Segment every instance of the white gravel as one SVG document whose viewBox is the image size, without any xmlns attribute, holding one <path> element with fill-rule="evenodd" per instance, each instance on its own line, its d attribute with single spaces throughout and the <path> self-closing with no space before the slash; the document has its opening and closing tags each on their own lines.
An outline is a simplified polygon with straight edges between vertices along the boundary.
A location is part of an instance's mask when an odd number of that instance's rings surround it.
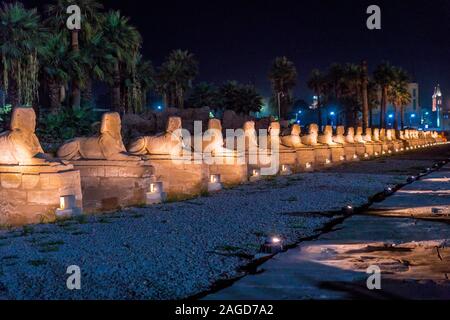
<svg viewBox="0 0 450 320">
<path fill-rule="evenodd" d="M 349 203 L 356 206 L 366 203 L 369 196 L 382 191 L 387 184 L 398 182 L 393 175 L 338 173 L 303 174 L 274 179 L 223 191 L 215 195 L 178 203 L 172 203 L 146 208 L 135 208 L 108 215 L 88 217 L 78 220 L 0 231 L 0 299 L 177 299 L 191 296 L 208 289 L 216 280 L 234 277 L 238 274 L 237 268 L 250 262 L 242 254 L 254 256 L 267 235 L 278 235 L 283 237 L 287 243 L 295 243 L 299 238 L 312 235 L 330 219 L 310 212 L 338 210 Z M 82 290 L 72 292 L 66 288 L 66 268 L 71 265 L 78 265 L 82 271 Z"/>
</svg>

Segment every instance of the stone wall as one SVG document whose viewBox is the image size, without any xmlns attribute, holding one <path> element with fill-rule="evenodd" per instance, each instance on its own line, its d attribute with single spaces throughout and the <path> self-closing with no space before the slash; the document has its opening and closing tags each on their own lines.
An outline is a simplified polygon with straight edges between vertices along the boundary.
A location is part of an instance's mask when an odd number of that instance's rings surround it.
<svg viewBox="0 0 450 320">
<path fill-rule="evenodd" d="M 82 195 L 80 185 L 80 175 L 79 171 L 71 170 L 67 170 L 59 172 L 48 168 L 42 168 L 22 166 L 0 166 L 0 225 L 19 225 L 54 221 L 56 217 L 55 213 L 56 209 L 60 207 L 60 197 L 66 195 L 76 195 L 77 206 L 82 207 Z"/>
</svg>

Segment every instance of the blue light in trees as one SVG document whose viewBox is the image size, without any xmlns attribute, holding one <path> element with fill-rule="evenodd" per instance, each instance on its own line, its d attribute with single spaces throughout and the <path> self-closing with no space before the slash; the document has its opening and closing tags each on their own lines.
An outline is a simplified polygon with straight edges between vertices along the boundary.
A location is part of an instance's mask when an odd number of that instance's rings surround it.
<svg viewBox="0 0 450 320">
<path fill-rule="evenodd" d="M 330 111 L 330 116 L 335 116 L 335 112 L 333 110 L 331 113 Z"/>
<path fill-rule="evenodd" d="M 389 118 L 391 118 L 391 119 L 395 116 L 393 114 L 389 114 Z"/>
<path fill-rule="evenodd" d="M 415 118 L 417 116 L 415 114 L 411 114 L 411 118 Z"/>
</svg>

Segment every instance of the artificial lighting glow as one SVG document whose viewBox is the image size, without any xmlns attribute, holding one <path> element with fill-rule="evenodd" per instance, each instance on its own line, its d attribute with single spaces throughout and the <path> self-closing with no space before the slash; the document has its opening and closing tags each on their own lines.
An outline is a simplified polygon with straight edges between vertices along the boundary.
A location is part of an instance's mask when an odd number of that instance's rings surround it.
<svg viewBox="0 0 450 320">
<path fill-rule="evenodd" d="M 60 196 L 60 207 L 59 209 L 64 211 L 65 210 L 70 210 L 75 208 L 76 206 L 76 199 L 75 195 L 63 195 L 65 196 Z"/>
<path fill-rule="evenodd" d="M 395 116 L 393 114 L 389 114 L 389 118 L 391 118 L 391 119 Z"/>
<path fill-rule="evenodd" d="M 331 163 L 330 159 L 326 159 L 325 162 L 326 164 L 330 164 Z"/>
<path fill-rule="evenodd" d="M 158 110 L 162 110 L 162 106 L 160 105 L 158 106 L 157 107 Z"/>
<path fill-rule="evenodd" d="M 312 167 L 311 163 L 307 162 L 309 163 L 306 163 L 305 167 L 306 165 L 306 169 L 310 169 Z"/>
<path fill-rule="evenodd" d="M 254 177 L 258 177 L 260 174 L 259 170 L 255 169 L 252 171 L 252 176 Z"/>
<path fill-rule="evenodd" d="M 399 151 L 399 149 L 394 149 L 396 150 L 394 151 L 398 153 Z"/>
<path fill-rule="evenodd" d="M 392 151 L 390 150 L 387 151 L 389 152 L 387 153 L 392 154 Z"/>
<path fill-rule="evenodd" d="M 335 112 L 330 112 L 330 116 L 335 116 Z"/>
<path fill-rule="evenodd" d="M 340 161 L 344 161 L 345 159 L 345 157 L 344 156 L 340 156 Z"/>
<path fill-rule="evenodd" d="M 154 193 L 153 194 L 157 193 L 161 193 L 162 191 L 162 182 L 155 182 L 150 184 L 150 193 Z"/>
<path fill-rule="evenodd" d="M 273 237 L 272 236 L 271 241 L 273 244 L 277 244 L 281 243 L 281 239 L 278 237 Z"/>
<path fill-rule="evenodd" d="M 374 153 L 376 157 L 377 156 L 380 154 L 377 152 Z"/>
<path fill-rule="evenodd" d="M 369 158 L 369 154 L 365 153 L 364 156 L 365 158 Z"/>
<path fill-rule="evenodd" d="M 382 154 L 385 155 L 387 153 L 384 151 L 382 151 Z"/>
<path fill-rule="evenodd" d="M 210 183 L 219 183 L 220 181 L 220 176 L 218 175 L 212 174 L 214 175 L 210 175 Z"/>
<path fill-rule="evenodd" d="M 358 159 L 358 157 L 355 153 L 353 156 L 353 159 Z"/>
<path fill-rule="evenodd" d="M 411 114 L 411 118 L 415 118 L 417 116 L 415 114 Z"/>
</svg>

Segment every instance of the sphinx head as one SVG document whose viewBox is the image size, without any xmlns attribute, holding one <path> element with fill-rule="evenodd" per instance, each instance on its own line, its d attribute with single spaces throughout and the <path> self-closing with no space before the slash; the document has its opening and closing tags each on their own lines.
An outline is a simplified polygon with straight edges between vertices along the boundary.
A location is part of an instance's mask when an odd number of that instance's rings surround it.
<svg viewBox="0 0 450 320">
<path fill-rule="evenodd" d="M 318 129 L 318 125 L 313 123 L 309 125 L 308 133 L 311 135 L 317 135 L 319 130 Z"/>
<path fill-rule="evenodd" d="M 167 120 L 166 132 L 170 133 L 174 133 L 177 129 L 178 130 L 182 129 L 182 121 L 180 117 L 169 117 L 168 122 Z"/>
<path fill-rule="evenodd" d="M 243 128 L 244 132 L 254 132 L 255 130 L 255 125 L 254 121 L 248 121 L 244 123 Z"/>
<path fill-rule="evenodd" d="M 108 133 L 115 137 L 120 137 L 121 135 L 121 122 L 120 115 L 116 112 L 109 112 L 102 115 L 101 128 L 100 132 L 101 134 Z"/>
<path fill-rule="evenodd" d="M 345 133 L 345 127 L 343 126 L 338 126 L 336 130 L 337 137 L 338 136 L 343 136 Z"/>
<path fill-rule="evenodd" d="M 222 127 L 221 122 L 219 119 L 210 119 L 208 123 L 208 129 L 218 130 L 222 131 Z"/>
<path fill-rule="evenodd" d="M 332 126 L 327 125 L 326 127 L 325 125 L 324 134 L 326 136 L 332 136 L 333 132 L 333 130 Z"/>
<path fill-rule="evenodd" d="M 269 129 L 268 129 L 270 136 L 272 136 L 276 137 L 280 135 L 281 127 L 279 122 L 272 122 L 270 125 Z"/>
<path fill-rule="evenodd" d="M 26 133 L 34 133 L 36 128 L 36 115 L 34 109 L 30 108 L 25 108 L 22 107 L 13 109 L 11 121 L 11 130 L 14 131 L 19 130 Z"/>
<path fill-rule="evenodd" d="M 372 129 L 370 128 L 366 128 L 366 133 L 365 134 L 369 137 L 373 136 L 372 135 Z"/>
<path fill-rule="evenodd" d="M 300 136 L 301 132 L 301 128 L 298 124 L 294 124 L 292 127 L 291 131 L 291 135 L 294 136 Z"/>
<path fill-rule="evenodd" d="M 362 127 L 357 127 L 356 131 L 356 135 L 358 135 L 358 136 L 363 134 L 363 130 Z"/>
<path fill-rule="evenodd" d="M 347 130 L 347 135 L 350 136 L 354 136 L 355 131 L 353 127 L 349 127 Z"/>
</svg>

